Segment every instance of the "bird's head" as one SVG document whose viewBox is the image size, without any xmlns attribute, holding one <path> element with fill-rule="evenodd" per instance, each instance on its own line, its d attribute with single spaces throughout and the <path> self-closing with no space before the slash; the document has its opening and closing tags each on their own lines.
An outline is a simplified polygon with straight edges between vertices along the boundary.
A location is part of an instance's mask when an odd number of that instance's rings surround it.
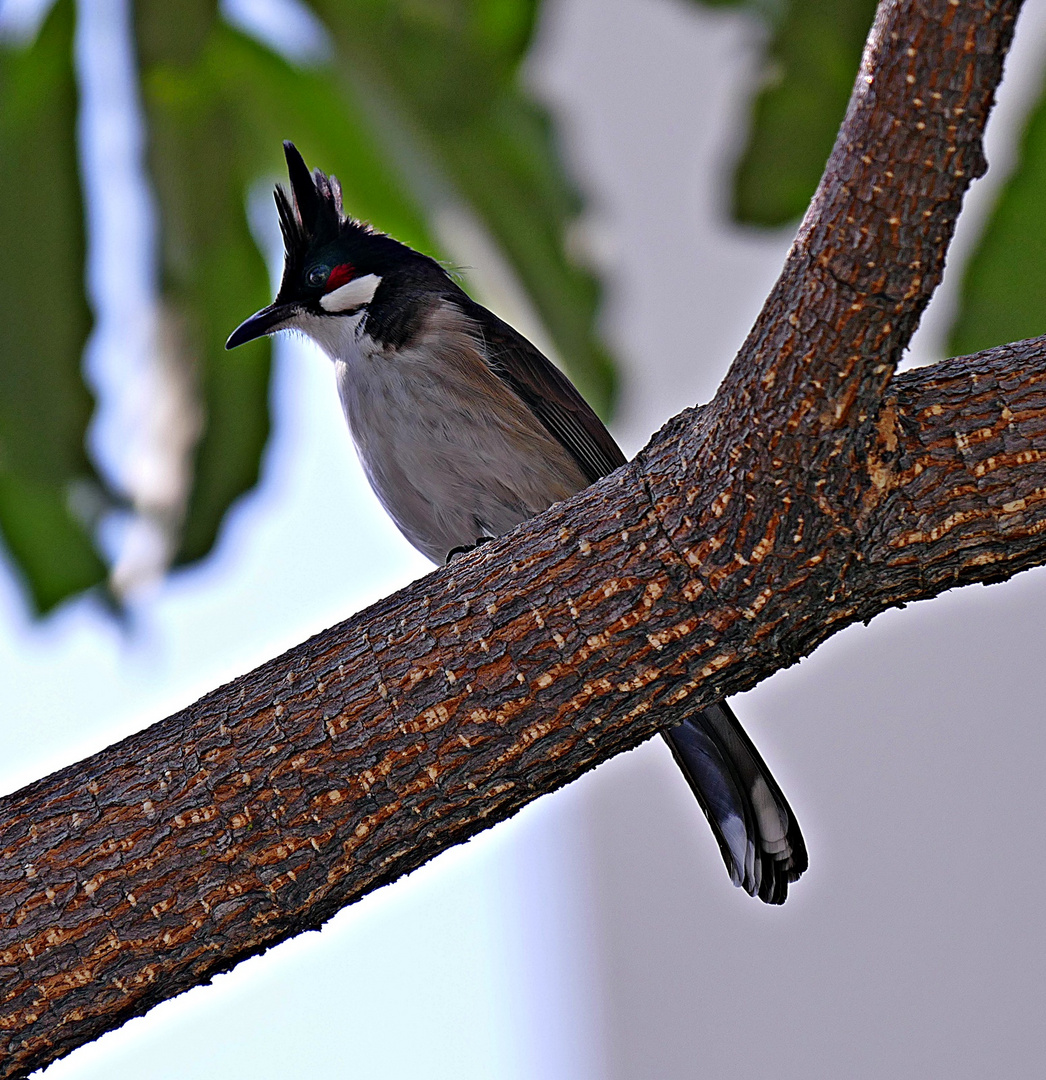
<svg viewBox="0 0 1046 1080">
<path fill-rule="evenodd" d="M 290 193 L 279 184 L 274 191 L 285 248 L 283 279 L 274 302 L 251 316 L 232 332 L 225 345 L 228 349 L 283 329 L 297 329 L 318 338 L 331 337 L 335 326 L 327 321 L 356 316 L 367 308 L 384 277 L 414 260 L 429 260 L 405 245 L 345 215 L 338 180 L 316 169 L 311 174 L 294 144 L 288 141 L 284 145 L 290 180 Z"/>
</svg>

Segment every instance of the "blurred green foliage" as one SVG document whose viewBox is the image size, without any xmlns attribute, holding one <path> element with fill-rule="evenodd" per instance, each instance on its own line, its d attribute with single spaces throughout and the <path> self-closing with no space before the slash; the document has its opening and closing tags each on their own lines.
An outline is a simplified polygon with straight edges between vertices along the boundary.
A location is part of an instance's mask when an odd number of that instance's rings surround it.
<svg viewBox="0 0 1046 1080">
<path fill-rule="evenodd" d="M 73 0 L 60 0 L 35 42 L 24 49 L 0 49 L 0 280 L 0 526 L 8 553 L 22 570 L 34 607 L 43 612 L 68 595 L 104 581 L 107 569 L 95 549 L 90 518 L 75 511 L 76 496 L 101 485 L 86 454 L 84 440 L 93 405 L 81 375 L 81 357 L 91 326 L 84 281 L 85 227 L 75 148 L 77 95 L 72 62 Z"/>
<path fill-rule="evenodd" d="M 596 277 L 569 257 L 566 239 L 583 203 L 559 156 L 554 121 L 526 90 L 519 76 L 540 12 L 539 0 L 308 0 L 331 43 L 327 62 L 296 66 L 224 22 L 216 0 L 134 0 L 134 24 L 148 144 L 147 167 L 159 214 L 157 253 L 166 362 L 176 364 L 196 397 L 199 433 L 191 446 L 191 488 L 168 523 L 173 564 L 193 563 L 211 551 L 230 505 L 256 483 L 268 432 L 269 342 L 257 341 L 229 356 L 222 345 L 232 327 L 271 298 L 268 273 L 247 224 L 246 197 L 257 181 L 282 174 L 281 141 L 291 137 L 309 162 L 338 175 L 353 213 L 438 258 L 440 215 L 464 209 L 495 241 L 527 292 L 573 378 L 605 417 L 613 407 L 616 373 L 595 329 L 600 292 Z M 74 0 L 57 0 L 34 42 L 0 42 L 0 252 L 0 463 L 0 534 L 36 612 L 105 582 L 111 569 L 97 547 L 98 521 L 107 508 L 128 506 L 128 493 L 109 490 L 84 449 L 93 403 L 82 377 L 82 353 L 93 325 L 84 286 L 85 232 L 75 133 L 78 93 L 73 61 Z M 771 228 L 796 221 L 809 204 L 843 116 L 875 5 L 874 0 L 693 0 L 703 6 L 742 9 L 766 26 L 766 50 L 760 83 L 752 88 L 751 125 L 732 178 L 731 206 L 738 222 Z M 1028 126 L 1020 161 L 970 262 L 951 345 L 967 351 L 1046 331 L 1041 299 L 1046 283 L 1046 226 L 1039 206 L 1046 183 L 1046 106 L 1040 105 Z"/>
<path fill-rule="evenodd" d="M 771 31 L 763 68 L 762 85 L 753 102 L 750 134 L 734 175 L 733 213 L 738 221 L 773 227 L 795 220 L 805 212 L 830 152 L 849 99 L 865 41 L 875 13 L 876 0 L 786 0 L 771 17 Z"/>
<path fill-rule="evenodd" d="M 955 356 L 1046 333 L 1046 151 L 1046 100 L 1043 96 L 1029 119 L 1019 151 L 1017 167 L 1004 185 L 975 252 L 966 265 L 958 310 L 947 347 Z"/>
</svg>

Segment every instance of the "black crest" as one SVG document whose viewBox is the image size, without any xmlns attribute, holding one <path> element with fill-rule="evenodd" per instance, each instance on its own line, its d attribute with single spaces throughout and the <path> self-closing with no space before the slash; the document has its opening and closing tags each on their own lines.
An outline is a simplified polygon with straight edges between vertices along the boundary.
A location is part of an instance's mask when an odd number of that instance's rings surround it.
<svg viewBox="0 0 1046 1080">
<path fill-rule="evenodd" d="M 280 185 L 276 185 L 275 196 L 283 234 L 288 253 L 292 250 L 336 240 L 346 225 L 351 225 L 344 212 L 340 185 L 335 177 L 329 177 L 318 169 L 310 173 L 302 157 L 292 142 L 284 141 L 284 146 L 293 197 Z"/>
<path fill-rule="evenodd" d="M 289 300 L 301 287 L 302 277 L 311 257 L 327 248 L 336 247 L 340 257 L 348 258 L 361 272 L 365 267 L 381 272 L 389 266 L 415 260 L 435 264 L 431 260 L 372 227 L 349 216 L 344 211 L 341 186 L 336 178 L 316 169 L 310 171 L 293 142 L 285 141 L 283 145 L 290 179 L 290 191 L 278 184 L 274 191 L 285 248 L 285 266 L 279 299 Z"/>
<path fill-rule="evenodd" d="M 308 253 L 339 239 L 346 231 L 363 228 L 347 218 L 344 212 L 340 185 L 335 177 L 328 176 L 318 169 L 311 173 L 293 142 L 286 140 L 283 144 L 290 178 L 291 192 L 278 184 L 274 192 L 285 249 L 284 285 L 293 287 L 302 272 Z"/>
</svg>

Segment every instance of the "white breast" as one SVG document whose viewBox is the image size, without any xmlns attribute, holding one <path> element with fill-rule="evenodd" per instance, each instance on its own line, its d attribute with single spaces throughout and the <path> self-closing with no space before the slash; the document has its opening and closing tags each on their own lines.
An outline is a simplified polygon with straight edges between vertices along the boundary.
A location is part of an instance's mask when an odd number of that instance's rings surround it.
<svg viewBox="0 0 1046 1080">
<path fill-rule="evenodd" d="M 310 317 L 301 326 L 333 359 L 343 409 L 368 478 L 383 505 L 412 544 L 439 564 L 453 548 L 475 544 L 480 537 L 500 535 L 557 500 L 568 497 L 588 483 L 575 462 L 515 394 L 485 366 L 478 352 L 475 328 L 456 307 L 436 308 L 413 343 L 399 350 L 380 346 L 368 336 L 364 316 Z"/>
</svg>

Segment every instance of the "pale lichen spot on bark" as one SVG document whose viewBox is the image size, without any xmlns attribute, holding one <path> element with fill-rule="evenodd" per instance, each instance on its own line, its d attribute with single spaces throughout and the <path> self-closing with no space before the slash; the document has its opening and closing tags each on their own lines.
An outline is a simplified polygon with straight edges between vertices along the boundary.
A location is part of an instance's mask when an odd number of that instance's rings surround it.
<svg viewBox="0 0 1046 1080">
<path fill-rule="evenodd" d="M 413 733 L 431 731 L 445 724 L 451 716 L 447 708 L 442 702 L 422 711 L 413 722 L 403 726 L 403 730 Z"/>
<path fill-rule="evenodd" d="M 982 552 L 969 557 L 965 561 L 966 565 L 973 566 L 979 566 L 988 565 L 995 562 L 1000 557 L 990 552 Z"/>
<path fill-rule="evenodd" d="M 628 587 L 628 582 L 618 578 L 612 578 L 602 586 L 602 592 L 605 599 L 611 598 Z"/>
<path fill-rule="evenodd" d="M 690 579 L 684 585 L 682 591 L 684 598 L 689 602 L 693 601 L 703 594 L 705 590 L 705 585 L 696 579 Z"/>
<path fill-rule="evenodd" d="M 945 535 L 958 525 L 976 519 L 983 515 L 978 512 L 955 512 L 947 517 L 943 522 L 929 530 L 913 530 L 910 534 L 899 536 L 890 543 L 895 547 L 904 547 L 916 543 L 933 542 Z"/>
<path fill-rule="evenodd" d="M 523 748 L 527 747 L 548 733 L 555 726 L 553 720 L 543 720 L 530 725 L 521 732 L 519 736 L 519 743 Z"/>
<path fill-rule="evenodd" d="M 773 548 L 773 540 L 769 537 L 764 537 L 754 546 L 751 555 L 750 561 L 754 563 L 760 563 L 765 557 Z"/>
<path fill-rule="evenodd" d="M 646 668 L 637 673 L 628 680 L 618 684 L 618 691 L 623 692 L 633 692 L 644 688 L 661 677 L 662 673 L 659 668 Z M 637 715 L 637 710 L 633 709 L 628 715 L 632 716 Z M 646 708 L 649 708 L 650 702 L 645 702 Z"/>
<path fill-rule="evenodd" d="M 648 642 L 659 652 L 666 644 L 680 639 L 691 634 L 697 625 L 697 619 L 688 619 L 675 624 L 671 627 L 646 635 Z"/>
<path fill-rule="evenodd" d="M 612 689 L 612 685 L 608 679 L 604 677 L 596 680 L 584 683 L 581 689 L 581 697 L 586 700 L 596 696 L 606 694 Z M 598 724 L 602 721 L 598 718 L 594 718 L 593 722 Z"/>
<path fill-rule="evenodd" d="M 578 544 L 578 548 L 581 554 L 586 556 L 590 554 L 592 550 L 592 547 L 590 543 L 586 538 L 582 538 Z"/>
</svg>

